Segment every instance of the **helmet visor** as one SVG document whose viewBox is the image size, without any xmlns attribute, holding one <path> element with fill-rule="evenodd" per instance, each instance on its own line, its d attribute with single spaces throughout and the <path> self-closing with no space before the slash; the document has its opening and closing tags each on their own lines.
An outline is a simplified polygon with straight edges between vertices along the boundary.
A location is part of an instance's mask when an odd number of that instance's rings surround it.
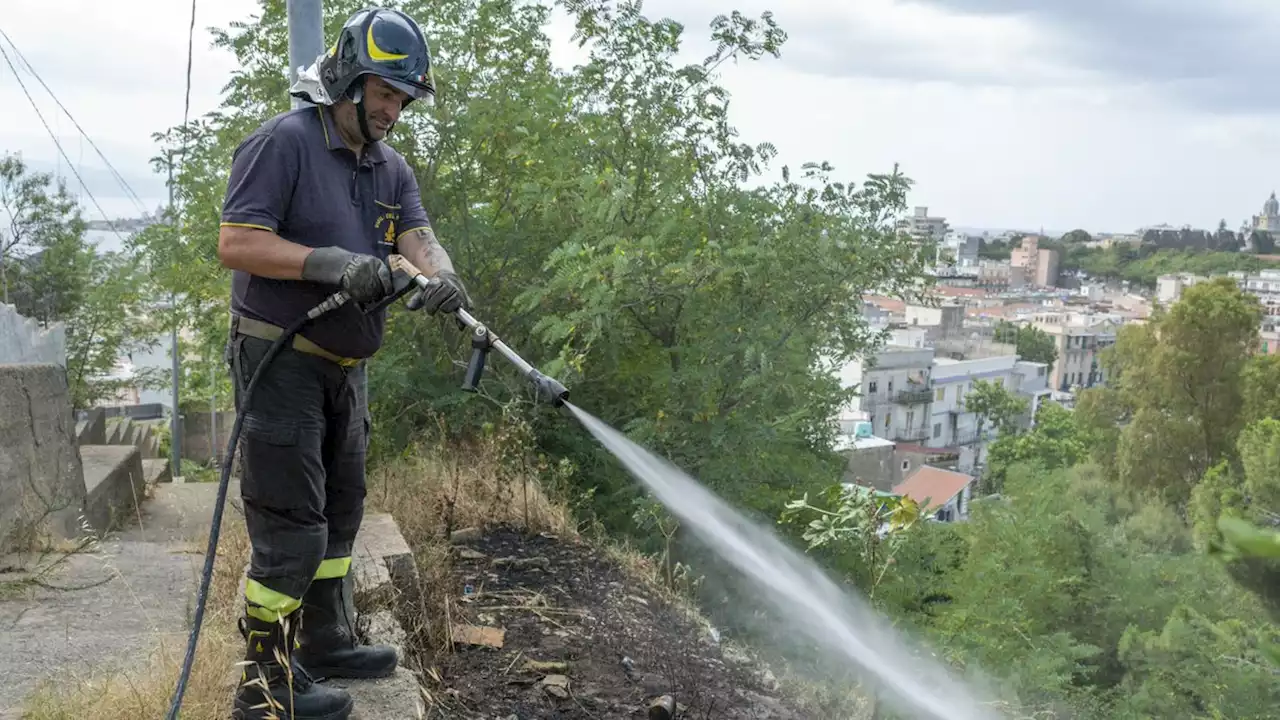
<svg viewBox="0 0 1280 720">
<path fill-rule="evenodd" d="M 423 100 L 429 105 L 434 105 L 434 92 L 426 86 L 408 82 L 393 78 L 382 76 L 383 80 L 393 87 L 409 95 L 412 100 Z"/>
</svg>

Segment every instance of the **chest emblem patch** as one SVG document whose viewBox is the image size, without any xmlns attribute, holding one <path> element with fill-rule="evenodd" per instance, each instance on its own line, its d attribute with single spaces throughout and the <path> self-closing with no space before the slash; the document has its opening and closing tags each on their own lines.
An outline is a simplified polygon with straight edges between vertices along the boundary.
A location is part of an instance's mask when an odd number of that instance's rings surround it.
<svg viewBox="0 0 1280 720">
<path fill-rule="evenodd" d="M 383 244 L 394 246 L 396 241 L 396 226 L 398 222 L 400 214 L 400 208 L 397 206 L 391 206 L 378 202 L 378 206 L 382 210 L 375 221 L 375 230 L 382 231 L 381 241 Z"/>
</svg>

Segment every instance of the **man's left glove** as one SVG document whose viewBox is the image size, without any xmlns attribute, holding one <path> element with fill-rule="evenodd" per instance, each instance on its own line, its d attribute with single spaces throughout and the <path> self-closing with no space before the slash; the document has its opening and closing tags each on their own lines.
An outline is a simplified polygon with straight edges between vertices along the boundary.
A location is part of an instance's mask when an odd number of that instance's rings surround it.
<svg viewBox="0 0 1280 720">
<path fill-rule="evenodd" d="M 410 297 L 406 304 L 406 308 L 412 311 L 421 309 L 433 315 L 439 312 L 452 313 L 460 307 L 470 310 L 472 306 L 471 300 L 462 282 L 454 272 L 442 271 L 434 278 L 440 282 L 432 283 L 431 288 L 426 290 L 420 290 Z"/>
<path fill-rule="evenodd" d="M 341 287 L 354 301 L 367 303 L 378 301 L 392 292 L 394 287 L 390 270 L 385 262 L 374 256 L 354 253 L 335 246 L 319 247 L 309 253 L 304 262 L 301 274 L 302 279 Z"/>
</svg>

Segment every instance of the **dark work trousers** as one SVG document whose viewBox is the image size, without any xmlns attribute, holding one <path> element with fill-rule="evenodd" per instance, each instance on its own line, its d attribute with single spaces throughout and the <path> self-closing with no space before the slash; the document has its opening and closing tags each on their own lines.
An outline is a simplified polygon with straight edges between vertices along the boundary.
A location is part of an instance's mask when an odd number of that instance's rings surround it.
<svg viewBox="0 0 1280 720">
<path fill-rule="evenodd" d="M 245 590 L 251 613 L 269 621 L 297 610 L 312 579 L 342 577 L 349 571 L 353 544 L 361 523 L 366 492 L 365 462 L 369 433 L 365 363 L 349 367 L 284 346 L 263 373 L 246 407 L 242 395 L 271 342 L 237 334 L 227 347 L 236 391 L 236 405 L 243 418 L 239 445 L 242 465 L 241 494 L 253 552 Z"/>
</svg>

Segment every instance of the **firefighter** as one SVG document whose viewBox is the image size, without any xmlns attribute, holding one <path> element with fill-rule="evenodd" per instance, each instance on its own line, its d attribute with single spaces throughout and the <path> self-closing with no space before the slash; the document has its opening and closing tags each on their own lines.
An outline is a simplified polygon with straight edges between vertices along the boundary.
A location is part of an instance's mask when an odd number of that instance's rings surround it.
<svg viewBox="0 0 1280 720">
<path fill-rule="evenodd" d="M 375 303 L 393 291 L 387 256 L 398 252 L 439 283 L 410 297 L 407 308 L 433 314 L 470 306 L 470 300 L 424 210 L 415 176 L 404 158 L 384 142 L 406 106 L 414 102 L 434 105 L 435 88 L 429 47 L 417 22 L 397 10 L 367 9 L 350 16 L 332 47 L 313 66 L 318 83 L 311 91 L 292 91 L 316 104 L 276 115 L 247 136 L 234 153 L 221 219 L 217 255 L 233 273 L 228 359 L 242 416 L 241 495 L 252 548 L 240 628 L 247 642 L 245 672 L 235 698 L 235 718 L 266 717 L 264 692 L 251 681 L 264 676 L 281 718 L 347 718 L 354 704 L 346 691 L 317 682 L 329 677 L 368 678 L 390 675 L 399 661 L 392 647 L 363 645 L 356 639 L 349 581 L 353 545 L 364 514 L 366 449 L 371 431 L 366 392 L 366 362 L 382 344 L 386 311 L 362 312 L 361 304 Z M 241 395 L 268 347 L 297 318 L 340 289 L 353 300 L 307 325 L 272 361 L 246 404 Z M 291 659 L 277 663 L 277 649 Z"/>
</svg>

